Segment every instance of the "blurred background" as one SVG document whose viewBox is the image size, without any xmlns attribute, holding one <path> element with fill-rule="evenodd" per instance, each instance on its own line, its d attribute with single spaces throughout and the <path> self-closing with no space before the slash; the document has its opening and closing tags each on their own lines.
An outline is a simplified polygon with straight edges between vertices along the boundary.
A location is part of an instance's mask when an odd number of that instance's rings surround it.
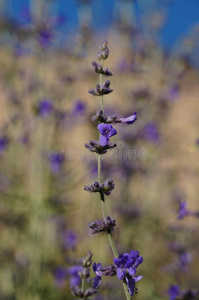
<svg viewBox="0 0 199 300">
<path fill-rule="evenodd" d="M 88 89 L 94 88 L 99 81 L 99 75 L 93 71 L 92 60 L 97 61 L 97 54 L 104 39 L 108 40 L 110 55 L 103 65 L 112 71 L 113 75 L 110 79 L 113 93 L 104 97 L 105 113 L 110 116 L 127 117 L 136 112 L 138 119 L 133 125 L 115 124 L 118 134 L 111 139 L 119 146 L 105 155 L 102 162 L 102 179 L 112 178 L 115 183 L 115 188 L 107 199 L 108 214 L 118 221 L 113 233 L 120 254 L 138 249 L 144 260 L 137 273 L 144 278 L 137 284 L 138 292 L 134 297 L 141 300 L 172 299 L 168 292 L 170 285 L 178 285 L 182 293 L 190 289 L 197 290 L 199 274 L 198 241 L 198 206 L 199 110 L 198 96 L 199 39 L 199 4 L 197 0 L 147 0 L 28 0 L 0 0 L 0 165 L 0 300 L 60 300 L 75 299 L 70 290 L 72 266 L 78 266 L 89 248 L 92 252 L 94 261 L 105 266 L 112 263 L 112 255 L 106 234 L 92 235 L 88 225 L 91 221 L 102 220 L 99 195 L 85 192 L 83 187 L 97 180 L 97 155 L 88 152 L 84 145 L 90 140 L 98 140 L 99 134 L 91 118 L 100 107 L 99 98 L 88 94 Z M 122 286 L 116 277 L 104 278 L 98 292 L 92 299 L 124 299 Z"/>
</svg>

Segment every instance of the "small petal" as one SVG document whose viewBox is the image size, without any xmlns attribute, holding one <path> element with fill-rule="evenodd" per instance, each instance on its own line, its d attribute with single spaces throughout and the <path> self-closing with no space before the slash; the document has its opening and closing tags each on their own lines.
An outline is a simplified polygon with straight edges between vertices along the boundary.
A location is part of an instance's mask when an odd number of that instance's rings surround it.
<svg viewBox="0 0 199 300">
<path fill-rule="evenodd" d="M 140 281 L 143 277 L 144 276 L 138 276 L 140 275 L 133 277 L 133 278 L 135 281 L 136 282 Z"/>
<path fill-rule="evenodd" d="M 93 268 L 94 274 L 96 272 L 97 268 L 96 263 L 93 263 Z"/>
<path fill-rule="evenodd" d="M 109 134 L 107 135 L 110 137 L 111 137 L 117 134 L 117 132 L 115 128 L 112 128 Z"/>
<path fill-rule="evenodd" d="M 108 144 L 109 140 L 109 138 L 102 135 L 101 135 L 99 139 L 99 141 L 101 145 L 102 146 L 106 146 Z"/>
<path fill-rule="evenodd" d="M 125 276 L 125 274 L 126 272 L 119 268 L 118 267 L 117 272 L 118 279 L 123 280 Z"/>
<path fill-rule="evenodd" d="M 97 289 L 97 288 L 100 284 L 102 279 L 100 278 L 102 277 L 97 275 L 94 280 L 93 284 L 93 288 L 96 289 Z"/>
<path fill-rule="evenodd" d="M 136 274 L 136 269 L 131 267 L 128 269 L 130 275 L 133 276 Z"/>
<path fill-rule="evenodd" d="M 127 284 L 129 291 L 130 296 L 133 296 L 135 289 L 135 280 L 132 278 L 128 278 L 126 277 Z"/>
<path fill-rule="evenodd" d="M 120 121 L 123 123 L 129 124 L 133 124 L 137 119 L 136 112 L 134 114 L 126 118 L 120 118 Z"/>
<path fill-rule="evenodd" d="M 118 258 L 114 258 L 113 261 L 115 264 L 115 265 L 119 267 L 120 265 L 120 259 Z"/>
<path fill-rule="evenodd" d="M 130 257 L 133 258 L 138 258 L 139 254 L 139 251 L 135 250 L 137 251 L 132 250 L 130 253 Z"/>
</svg>

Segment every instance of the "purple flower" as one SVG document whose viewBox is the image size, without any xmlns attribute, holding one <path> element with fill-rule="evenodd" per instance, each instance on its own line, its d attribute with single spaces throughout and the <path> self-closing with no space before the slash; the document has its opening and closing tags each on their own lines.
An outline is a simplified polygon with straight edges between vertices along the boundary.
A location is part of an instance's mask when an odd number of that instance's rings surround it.
<svg viewBox="0 0 199 300">
<path fill-rule="evenodd" d="M 111 231 L 115 228 L 113 227 L 116 226 L 116 220 L 108 216 L 102 221 L 97 221 L 99 220 L 90 223 L 89 226 L 92 230 L 92 234 L 94 234 L 104 231 L 110 232 Z"/>
<path fill-rule="evenodd" d="M 60 268 L 56 268 L 54 274 L 55 279 L 55 283 L 57 287 L 62 288 L 65 282 L 66 277 L 67 273 L 67 272 L 66 268 L 62 267 L 58 267 Z"/>
<path fill-rule="evenodd" d="M 102 123 L 97 126 L 99 127 L 97 127 L 101 135 L 99 141 L 102 146 L 104 146 L 108 145 L 110 138 L 111 137 L 117 134 L 116 128 L 115 130 L 112 125 L 108 124 L 104 124 Z"/>
<path fill-rule="evenodd" d="M 100 285 L 102 278 L 101 280 L 102 274 L 101 270 L 100 272 L 101 264 L 99 263 L 98 262 L 97 266 L 95 262 L 93 265 L 93 270 L 96 275 L 94 279 L 93 286 L 94 289 L 98 289 L 96 288 Z"/>
<path fill-rule="evenodd" d="M 130 295 L 133 296 L 134 292 L 136 291 L 135 284 L 138 281 L 142 279 L 142 276 L 133 276 L 136 274 L 137 268 L 143 261 L 143 257 L 141 256 L 139 256 L 139 252 L 137 251 L 132 251 L 128 254 L 129 253 L 122 254 L 124 255 L 119 255 L 119 258 L 114 258 L 113 260 L 114 264 L 115 262 L 118 279 L 123 280 L 126 282 L 129 290 Z"/>
<path fill-rule="evenodd" d="M 179 286 L 175 285 L 171 285 L 168 291 L 169 296 L 169 300 L 175 300 L 177 296 L 179 296 L 181 294 Z"/>
<path fill-rule="evenodd" d="M 45 118 L 46 117 L 52 112 L 53 108 L 51 101 L 49 99 L 45 99 L 41 101 L 40 102 L 38 107 L 38 111 L 39 115 L 40 115 Z"/>
<path fill-rule="evenodd" d="M 51 28 L 48 28 L 44 26 L 44 27 L 41 28 L 38 32 L 38 41 L 41 47 L 44 48 L 48 47 L 50 44 L 53 38 L 53 33 Z"/>
<path fill-rule="evenodd" d="M 64 160 L 64 156 L 62 155 L 60 154 L 62 153 L 56 152 L 51 153 L 53 154 L 50 158 L 50 169 L 53 174 L 54 172 L 54 174 L 59 172 L 63 164 Z"/>
<path fill-rule="evenodd" d="M 129 124 L 133 124 L 137 119 L 136 113 L 137 115 L 136 111 L 134 114 L 126 118 L 120 118 L 120 121 L 123 123 Z"/>
<path fill-rule="evenodd" d="M 179 201 L 179 208 L 178 215 L 178 219 L 183 219 L 185 216 L 190 214 L 189 210 L 187 208 L 187 204 L 184 200 L 184 203 L 183 201 Z"/>
<path fill-rule="evenodd" d="M 152 122 L 151 122 L 147 124 L 144 129 L 144 134 L 147 140 L 148 140 L 155 143 L 159 141 L 160 139 L 158 128 L 156 123 Z"/>
<path fill-rule="evenodd" d="M 75 247 L 77 243 L 77 236 L 73 231 L 69 230 L 69 231 L 64 232 L 63 237 L 64 242 L 64 246 L 68 249 L 72 249 L 71 250 L 75 249 Z"/>
<path fill-rule="evenodd" d="M 115 265 L 112 264 L 112 265 L 106 267 L 102 267 L 100 263 L 96 264 L 95 262 L 93 265 L 93 270 L 96 275 L 94 279 L 93 286 L 94 289 L 98 289 L 96 288 L 100 285 L 102 278 L 102 276 L 112 276 L 116 275 L 116 269 Z"/>
<path fill-rule="evenodd" d="M 75 266 L 73 266 L 68 269 L 68 273 L 70 277 L 70 283 L 71 287 L 74 286 L 79 286 L 81 283 L 81 279 L 79 275 L 79 272 L 83 271 L 83 267 L 79 265 Z"/>
<path fill-rule="evenodd" d="M 9 142 L 7 137 L 5 136 L 1 136 L 0 139 L 0 154 L 1 154 L 5 151 L 7 146 Z"/>
<path fill-rule="evenodd" d="M 179 255 L 179 261 L 178 263 L 180 271 L 188 272 L 189 270 L 189 265 L 192 260 L 192 256 L 191 253 L 185 251 Z"/>
<path fill-rule="evenodd" d="M 82 101 L 81 100 L 77 100 L 74 104 L 73 110 L 72 113 L 74 117 L 79 116 L 85 113 L 86 108 L 86 104 Z"/>
</svg>

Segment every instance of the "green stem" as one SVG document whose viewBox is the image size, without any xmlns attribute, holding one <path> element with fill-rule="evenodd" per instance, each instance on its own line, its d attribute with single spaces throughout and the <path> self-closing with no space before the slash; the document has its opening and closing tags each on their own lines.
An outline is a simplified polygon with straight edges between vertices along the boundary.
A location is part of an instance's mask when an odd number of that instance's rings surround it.
<svg viewBox="0 0 199 300">
<path fill-rule="evenodd" d="M 132 299 L 129 293 L 128 288 L 125 282 L 123 282 L 123 286 L 126 297 L 127 300 L 131 300 Z"/>
<path fill-rule="evenodd" d="M 81 282 L 81 290 L 84 291 L 85 279 L 83 278 Z"/>
</svg>

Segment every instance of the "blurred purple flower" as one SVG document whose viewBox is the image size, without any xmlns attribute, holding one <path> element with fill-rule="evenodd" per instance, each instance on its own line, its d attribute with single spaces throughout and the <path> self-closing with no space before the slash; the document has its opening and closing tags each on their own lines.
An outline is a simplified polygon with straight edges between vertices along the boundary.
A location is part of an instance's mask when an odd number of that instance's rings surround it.
<svg viewBox="0 0 199 300">
<path fill-rule="evenodd" d="M 122 72 L 130 70 L 129 69 L 129 63 L 124 59 L 122 59 L 122 60 L 118 62 L 117 67 L 119 72 Z"/>
<path fill-rule="evenodd" d="M 133 124 L 137 119 L 136 113 L 137 115 L 136 111 L 134 114 L 126 118 L 120 118 L 120 121 L 123 123 L 129 124 Z"/>
<path fill-rule="evenodd" d="M 70 283 L 71 287 L 74 286 L 79 286 L 81 283 L 81 279 L 79 275 L 77 274 L 82 271 L 83 271 L 83 267 L 79 265 L 75 266 L 73 266 L 69 268 L 68 269 L 68 273 L 70 277 Z"/>
<path fill-rule="evenodd" d="M 77 100 L 74 104 L 72 112 L 73 116 L 79 116 L 85 113 L 86 107 L 85 101 L 84 103 L 82 100 Z"/>
<path fill-rule="evenodd" d="M 182 294 L 181 293 L 179 286 L 175 285 L 171 285 L 168 290 L 169 298 L 169 300 L 175 300 L 176 298 L 177 297 Z"/>
<path fill-rule="evenodd" d="M 62 267 L 57 267 L 59 268 L 56 268 L 54 272 L 55 284 L 58 288 L 62 288 L 64 285 L 67 274 L 67 272 L 66 268 Z"/>
<path fill-rule="evenodd" d="M 155 143 L 159 141 L 160 139 L 160 137 L 158 129 L 157 124 L 153 122 L 151 122 L 147 124 L 144 129 L 144 134 L 146 139 L 150 141 Z"/>
<path fill-rule="evenodd" d="M 179 203 L 178 219 L 183 219 L 186 215 L 190 215 L 190 212 L 187 208 L 187 203 L 184 201 L 180 201 L 179 199 L 178 203 Z"/>
<path fill-rule="evenodd" d="M 77 244 L 77 235 L 72 231 L 70 230 L 63 233 L 63 239 L 65 248 L 72 250 L 75 249 L 75 248 Z"/>
<path fill-rule="evenodd" d="M 9 141 L 7 137 L 5 136 L 1 136 L 0 139 L 0 155 L 5 151 L 8 145 Z"/>
<path fill-rule="evenodd" d="M 53 152 L 53 154 L 51 158 L 49 158 L 50 162 L 50 169 L 52 173 L 58 173 L 60 170 L 63 164 L 64 160 L 64 156 L 62 155 L 60 154 L 62 153 L 57 152 Z"/>
<path fill-rule="evenodd" d="M 180 254 L 179 259 L 179 267 L 180 271 L 187 272 L 189 271 L 189 265 L 192 260 L 192 256 L 191 253 L 187 252 L 184 252 Z"/>
<path fill-rule="evenodd" d="M 25 135 L 21 136 L 19 140 L 20 140 L 20 142 L 26 146 L 29 145 L 30 139 L 28 134 L 23 134 Z"/>
<path fill-rule="evenodd" d="M 180 89 L 178 84 L 176 84 L 172 86 L 168 92 L 168 98 L 171 102 L 172 101 L 176 100 L 179 96 Z"/>
<path fill-rule="evenodd" d="M 97 127 L 101 135 L 99 141 L 102 146 L 104 146 L 108 145 L 110 138 L 111 137 L 117 134 L 116 128 L 115 130 L 112 125 L 108 124 L 104 124 L 102 123 L 97 126 Z"/>
<path fill-rule="evenodd" d="M 40 100 L 38 107 L 38 111 L 39 115 L 40 115 L 45 118 L 46 117 L 51 114 L 52 110 L 53 110 L 53 106 L 50 99 L 45 99 L 41 101 Z"/>
<path fill-rule="evenodd" d="M 44 48 L 48 47 L 51 43 L 54 35 L 53 34 L 52 29 L 44 26 L 43 27 L 39 29 L 37 33 L 38 39 L 38 41 L 41 47 Z"/>
</svg>

